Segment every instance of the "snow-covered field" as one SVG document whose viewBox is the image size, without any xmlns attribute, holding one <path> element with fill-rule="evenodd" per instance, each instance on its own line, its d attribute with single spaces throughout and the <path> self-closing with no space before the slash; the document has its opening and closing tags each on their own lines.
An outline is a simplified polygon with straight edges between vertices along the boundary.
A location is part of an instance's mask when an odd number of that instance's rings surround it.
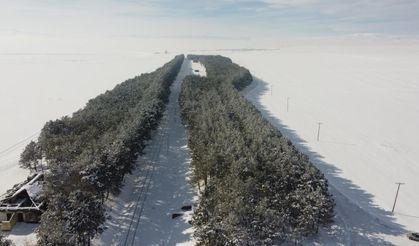
<svg viewBox="0 0 419 246">
<path fill-rule="evenodd" d="M 150 72 L 171 59 L 176 54 L 158 54 L 133 52 L 135 53 L 86 54 L 34 53 L 0 53 L 0 113 L 1 117 L 0 128 L 0 194 L 2 194 L 15 183 L 22 180 L 27 176 L 28 172 L 18 167 L 18 159 L 22 150 L 31 139 L 36 139 L 39 132 L 45 122 L 71 113 L 84 106 L 88 100 L 102 93 L 127 79 L 145 72 Z"/>
<path fill-rule="evenodd" d="M 88 100 L 102 93 L 127 79 L 145 72 L 151 72 L 173 58 L 175 54 L 129 53 L 110 54 L 60 54 L 56 53 L 36 54 L 0 54 L 0 113 L 1 117 L 0 128 L 0 195 L 15 184 L 25 179 L 29 172 L 18 167 L 19 154 L 31 139 L 36 139 L 42 126 L 46 121 L 55 119 L 72 113 L 85 105 Z M 32 232 L 36 225 L 18 223 L 8 236 L 17 245 L 29 245 L 34 244 L 35 236 Z"/>
<path fill-rule="evenodd" d="M 222 52 L 221 54 L 231 57 L 233 61 L 248 68 L 258 78 L 248 91 L 247 97 L 263 112 L 266 117 L 299 146 L 326 175 L 332 185 L 332 190 L 337 201 L 338 225 L 343 232 L 339 241 L 343 244 L 383 244 L 391 242 L 400 245 L 413 244 L 405 236 L 406 231 L 419 231 L 419 141 L 419 45 L 411 45 L 396 43 L 383 45 L 370 43 L 364 44 L 287 46 L 276 51 Z M 395 182 L 402 182 L 394 216 L 391 213 L 397 187 Z M 321 122 L 320 140 L 317 141 L 318 122 Z"/>
<path fill-rule="evenodd" d="M 318 44 L 279 45 L 280 50 L 238 51 L 209 51 L 204 53 L 221 54 L 246 67 L 258 78 L 247 92 L 247 97 L 284 133 L 309 155 L 313 161 L 325 173 L 331 184 L 337 203 L 336 225 L 330 230 L 322 231 L 320 239 L 313 240 L 320 244 L 342 244 L 379 245 L 390 243 L 401 245 L 415 245 L 404 236 L 409 231 L 419 231 L 419 162 L 419 130 L 419 45 L 411 42 L 382 43 L 377 40 L 370 43 Z M 60 54 L 56 53 L 36 54 L 2 54 L 0 56 L 0 113 L 2 119 L 0 123 L 0 194 L 13 184 L 25 178 L 27 172 L 17 167 L 18 155 L 29 139 L 35 138 L 45 122 L 73 112 L 84 105 L 87 101 L 126 79 L 141 73 L 154 70 L 175 55 L 145 53 L 123 54 Z M 394 216 L 391 212 L 397 187 L 395 182 L 405 182 L 401 187 Z M 320 141 L 316 140 L 319 121 L 321 122 Z"/>
</svg>

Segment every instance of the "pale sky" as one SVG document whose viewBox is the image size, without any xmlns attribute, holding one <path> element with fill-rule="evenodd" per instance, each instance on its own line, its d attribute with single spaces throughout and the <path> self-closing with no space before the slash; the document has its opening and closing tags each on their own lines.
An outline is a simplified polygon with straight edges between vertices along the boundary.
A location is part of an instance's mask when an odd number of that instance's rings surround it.
<svg viewBox="0 0 419 246">
<path fill-rule="evenodd" d="M 125 47 L 141 43 L 142 48 L 137 51 L 146 50 L 151 47 L 174 47 L 186 42 L 193 43 L 197 40 L 206 40 L 201 43 L 205 48 L 210 44 L 224 43 L 237 44 L 250 46 L 262 39 L 277 39 L 288 37 L 348 36 L 352 35 L 371 36 L 383 35 L 408 37 L 419 35 L 419 1 L 415 0 L 242 0 L 206 0 L 202 1 L 192 0 L 75 0 L 16 0 L 12 1 L 0 0 L 0 52 L 57 52 L 69 50 L 84 52 L 88 48 L 92 52 L 92 45 L 96 49 L 117 51 Z"/>
</svg>

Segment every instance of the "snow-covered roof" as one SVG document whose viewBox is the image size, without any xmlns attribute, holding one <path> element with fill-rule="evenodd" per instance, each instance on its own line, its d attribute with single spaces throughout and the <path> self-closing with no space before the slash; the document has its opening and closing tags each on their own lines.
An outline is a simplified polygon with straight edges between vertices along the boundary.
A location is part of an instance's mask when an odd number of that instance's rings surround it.
<svg viewBox="0 0 419 246">
<path fill-rule="evenodd" d="M 29 182 L 25 184 L 10 197 L 13 197 L 24 191 L 25 189 L 31 199 L 35 201 L 38 200 L 41 194 L 42 188 L 42 184 L 41 184 L 44 173 L 40 172 L 36 174 L 34 178 L 29 181 Z"/>
<path fill-rule="evenodd" d="M 15 197 L 24 191 L 26 191 L 28 195 L 32 201 L 38 201 L 40 198 L 42 190 L 42 184 L 44 173 L 42 172 L 38 172 L 29 176 L 27 180 L 21 183 L 17 184 L 11 189 L 7 191 L 8 192 L 1 197 L 0 196 L 0 201 L 4 201 L 9 200 Z"/>
</svg>

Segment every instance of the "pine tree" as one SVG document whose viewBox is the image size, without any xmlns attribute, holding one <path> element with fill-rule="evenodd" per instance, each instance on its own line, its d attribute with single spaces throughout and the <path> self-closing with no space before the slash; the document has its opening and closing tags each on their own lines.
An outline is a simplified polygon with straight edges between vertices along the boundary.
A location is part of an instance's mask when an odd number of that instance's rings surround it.
<svg viewBox="0 0 419 246">
<path fill-rule="evenodd" d="M 39 160 L 40 162 L 42 158 L 41 150 L 39 145 L 33 141 L 31 141 L 25 148 L 23 152 L 21 154 L 19 162 L 21 166 L 22 167 L 37 171 L 38 171 Z"/>
<path fill-rule="evenodd" d="M 41 218 L 41 224 L 37 231 L 39 245 L 88 245 L 92 237 L 101 231 L 100 225 L 104 222 L 104 210 L 103 203 L 110 193 L 118 193 L 123 184 L 124 175 L 131 172 L 135 164 L 135 160 L 143 151 L 146 140 L 150 138 L 151 133 L 157 126 L 161 117 L 170 92 L 169 88 L 176 76 L 182 64 L 184 56 L 180 55 L 154 72 L 143 74 L 118 85 L 112 90 L 106 92 L 89 101 L 84 108 L 68 116 L 46 123 L 42 130 L 36 147 L 33 143 L 27 146 L 27 150 L 23 155 L 22 162 L 28 165 L 38 158 L 34 154 L 38 146 L 47 162 L 49 170 L 45 178 L 44 191 L 48 201 L 48 208 Z"/>
<path fill-rule="evenodd" d="M 207 78 L 192 76 L 186 78 L 183 84 L 180 99 L 183 120 L 188 128 L 190 134 L 189 143 L 192 153 L 193 183 L 200 185 L 204 181 L 204 186 L 193 219 L 196 230 L 195 234 L 199 244 L 228 245 L 255 245 L 259 244 L 268 245 L 280 243 L 287 240 L 297 242 L 303 237 L 316 233 L 319 226 L 328 223 L 332 217 L 334 204 L 328 189 L 326 180 L 319 170 L 312 165 L 307 157 L 299 152 L 282 134 L 265 120 L 256 108 L 243 98 L 237 91 L 248 85 L 252 79 L 249 71 L 232 63 L 230 59 L 218 56 L 190 56 L 203 62 L 207 70 Z"/>
<path fill-rule="evenodd" d="M 70 193 L 67 203 L 65 204 L 65 208 L 63 213 L 66 224 L 66 228 L 69 233 L 76 235 L 76 240 L 78 245 L 90 245 L 90 241 L 94 236 L 103 231 L 100 226 L 105 220 L 103 204 L 100 197 L 90 192 L 77 190 Z"/>
</svg>

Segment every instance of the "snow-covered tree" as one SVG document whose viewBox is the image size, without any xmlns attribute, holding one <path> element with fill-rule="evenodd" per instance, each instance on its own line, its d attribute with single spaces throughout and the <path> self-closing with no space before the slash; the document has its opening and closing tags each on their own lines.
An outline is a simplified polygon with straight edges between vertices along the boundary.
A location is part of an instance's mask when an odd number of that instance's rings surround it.
<svg viewBox="0 0 419 246">
<path fill-rule="evenodd" d="M 102 228 L 100 226 L 105 220 L 103 204 L 100 197 L 90 192 L 77 190 L 70 193 L 63 212 L 64 219 L 66 223 L 66 229 L 70 233 L 76 236 L 76 240 L 78 245 L 90 245 L 90 240 L 96 235 L 101 232 L 102 232 Z"/>
<path fill-rule="evenodd" d="M 25 148 L 23 152 L 21 154 L 19 162 L 22 167 L 37 171 L 40 167 L 39 164 L 41 160 L 42 162 L 42 154 L 40 148 L 40 147 L 36 142 L 32 141 L 25 147 Z"/>
<path fill-rule="evenodd" d="M 48 210 L 42 215 L 41 224 L 38 230 L 38 241 L 40 245 L 87 245 L 95 234 L 99 234 L 104 212 L 103 203 L 110 193 L 117 193 L 122 185 L 123 177 L 134 168 L 135 159 L 141 154 L 145 146 L 145 141 L 149 139 L 152 131 L 156 128 L 162 116 L 170 92 L 169 88 L 179 71 L 185 56 L 179 55 L 162 67 L 151 73 L 147 73 L 128 80 L 118 85 L 112 90 L 106 92 L 89 101 L 84 108 L 76 112 L 71 116 L 67 116 L 57 120 L 47 122 L 42 130 L 37 144 L 42 151 L 42 155 L 48 162 L 48 167 L 50 171 L 46 176 L 44 187 L 45 194 L 48 199 Z M 29 144 L 24 155 L 25 163 L 34 159 L 31 151 L 35 149 L 33 144 Z"/>
<path fill-rule="evenodd" d="M 193 219 L 196 229 L 195 234 L 200 244 L 227 245 L 269 245 L 279 243 L 285 240 L 298 241 L 303 237 L 317 232 L 319 226 L 329 222 L 333 215 L 334 204 L 328 189 L 327 182 L 321 172 L 311 164 L 307 157 L 299 152 L 288 139 L 284 138 L 281 133 L 265 120 L 256 108 L 242 97 L 238 91 L 250 83 L 252 78 L 247 70 L 232 63 L 230 59 L 218 56 L 190 56 L 204 63 L 208 77 L 191 76 L 186 78 L 183 84 L 180 99 L 183 120 L 189 129 L 189 143 L 192 153 L 193 182 L 198 185 L 205 183 Z"/>
<path fill-rule="evenodd" d="M 6 238 L 4 234 L 0 233 L 0 246 L 13 246 L 13 245 L 11 241 L 12 240 L 6 239 Z"/>
</svg>

